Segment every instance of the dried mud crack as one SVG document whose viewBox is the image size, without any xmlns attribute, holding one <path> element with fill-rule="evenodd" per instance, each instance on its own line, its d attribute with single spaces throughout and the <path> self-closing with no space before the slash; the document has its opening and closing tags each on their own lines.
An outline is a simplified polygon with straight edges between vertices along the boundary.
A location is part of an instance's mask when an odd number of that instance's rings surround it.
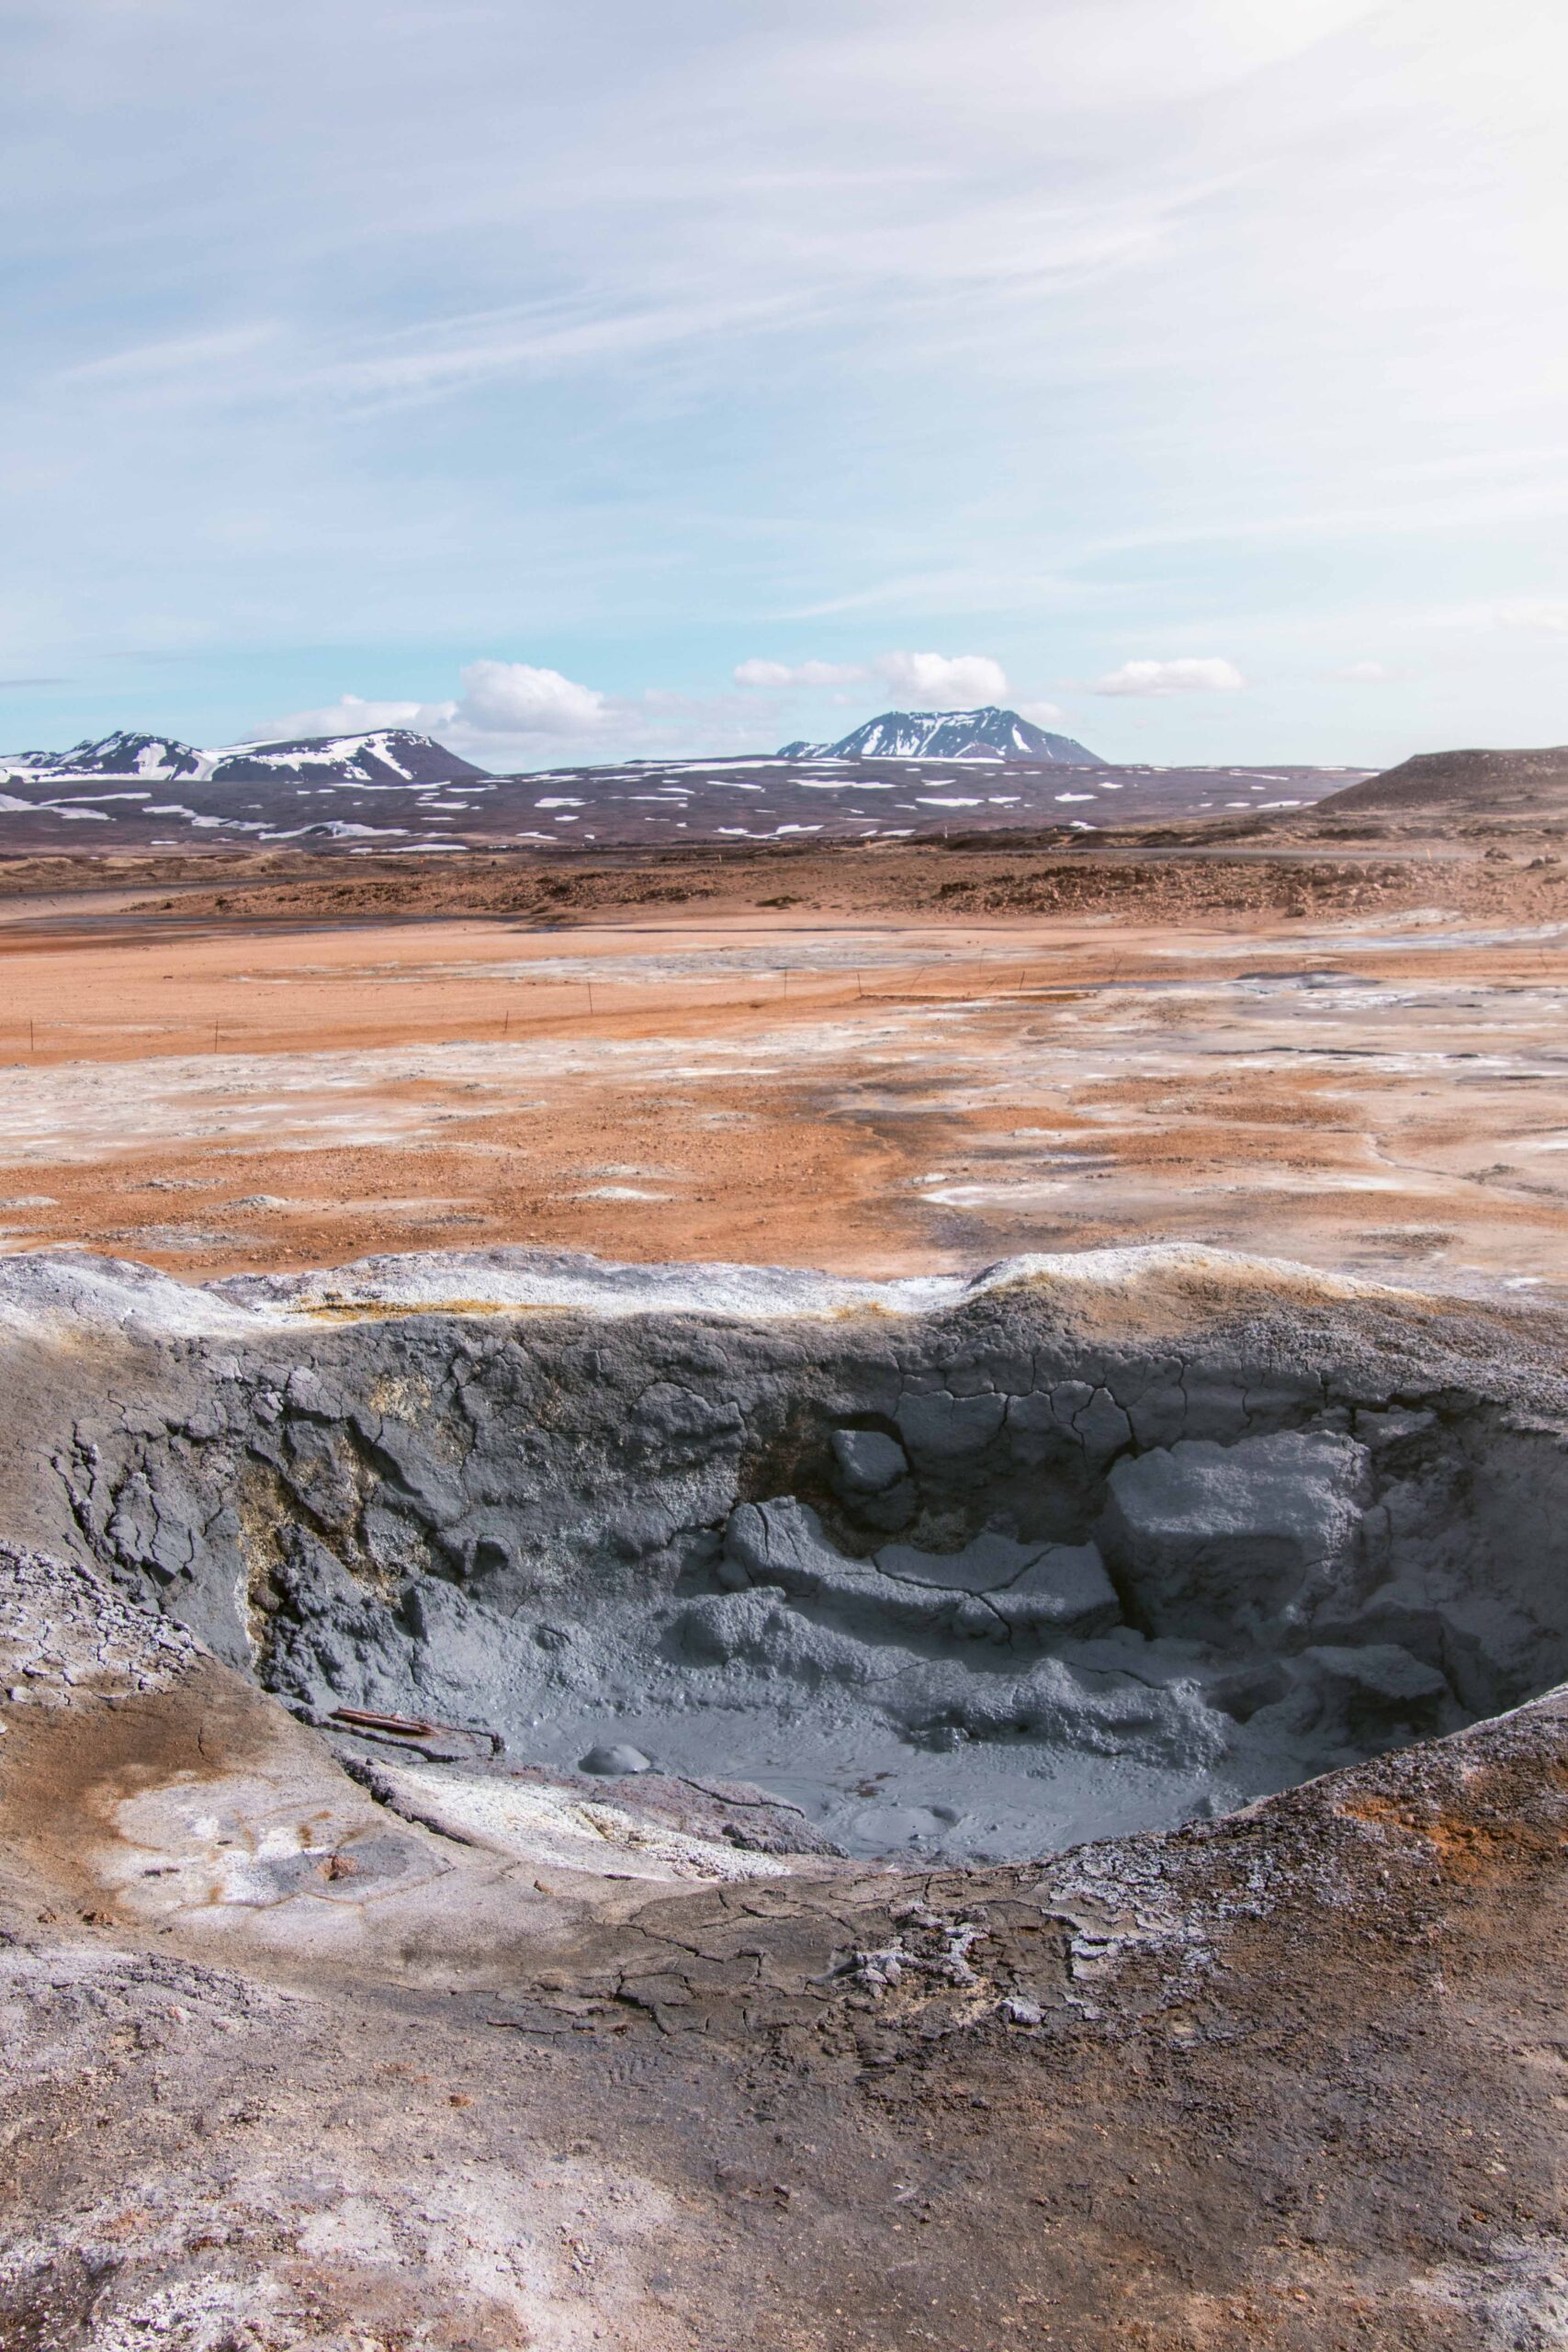
<svg viewBox="0 0 1568 2352">
<path fill-rule="evenodd" d="M 6 2346 L 1536 2346 L 1568 2341 L 1568 2257 L 1562 2234 L 1563 1832 L 1568 1828 L 1568 1393 L 1555 1315 L 1442 1301 L 1202 1250 L 1104 1251 L 881 1285 L 729 1268 L 634 1268 L 504 1249 L 196 1285 L 63 1250 L 0 1261 L 8 1422 L 0 1612 L 5 2196 L 0 2340 Z"/>
</svg>

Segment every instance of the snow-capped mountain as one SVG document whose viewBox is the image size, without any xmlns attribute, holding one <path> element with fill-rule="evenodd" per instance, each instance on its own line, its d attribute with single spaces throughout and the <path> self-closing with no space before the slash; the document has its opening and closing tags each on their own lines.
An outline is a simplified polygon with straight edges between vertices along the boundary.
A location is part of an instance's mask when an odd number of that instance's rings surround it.
<svg viewBox="0 0 1568 2352">
<path fill-rule="evenodd" d="M 235 745 L 216 755 L 209 777 L 216 783 L 265 783 L 291 779 L 303 783 L 433 784 L 485 777 L 490 773 L 464 760 L 430 737 L 403 729 L 389 729 L 364 734 Z"/>
<path fill-rule="evenodd" d="M 122 730 L 96 741 L 85 740 L 63 752 L 31 752 L 0 762 L 0 770 L 31 777 L 120 777 L 151 782 L 184 779 L 205 784 L 333 784 L 428 785 L 482 778 L 488 775 L 427 736 L 400 728 L 355 735 L 254 742 L 203 750 L 168 739 Z"/>
<path fill-rule="evenodd" d="M 1101 768 L 1107 763 L 1075 740 L 1045 731 L 1012 710 L 991 706 L 976 709 L 941 712 L 891 711 L 877 716 L 834 743 L 818 745 L 799 741 L 783 747 L 780 757 L 883 758 L 1005 761 L 1011 760 L 1091 768 Z"/>
<path fill-rule="evenodd" d="M 85 739 L 67 751 L 59 752 L 28 752 L 0 763 L 39 775 L 111 775 L 162 780 L 201 774 L 203 761 L 210 755 L 175 740 L 122 730 L 97 740 Z"/>
</svg>

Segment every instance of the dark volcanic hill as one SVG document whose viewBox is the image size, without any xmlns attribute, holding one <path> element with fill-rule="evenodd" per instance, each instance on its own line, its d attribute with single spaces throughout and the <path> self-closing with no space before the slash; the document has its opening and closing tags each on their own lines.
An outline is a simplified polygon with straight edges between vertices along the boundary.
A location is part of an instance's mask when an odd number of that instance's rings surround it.
<svg viewBox="0 0 1568 2352">
<path fill-rule="evenodd" d="M 1449 815 L 1454 817 L 1562 817 L 1568 814 L 1568 745 L 1533 750 L 1465 750 L 1423 754 L 1337 793 L 1317 804 L 1324 814 Z"/>
<path fill-rule="evenodd" d="M 891 711 L 881 714 L 830 745 L 795 742 L 783 748 L 780 757 L 807 757 L 1010 761 L 1097 768 L 1108 763 L 1073 739 L 1047 732 L 1012 710 L 992 706 L 976 709 L 941 712 Z"/>
<path fill-rule="evenodd" d="M 246 784 L 306 786 L 341 784 L 422 786 L 483 778 L 489 773 L 468 763 L 429 736 L 403 729 L 385 729 L 358 734 L 253 742 L 204 750 L 163 737 L 121 730 L 96 741 L 85 740 L 62 752 L 30 752 L 0 763 L 0 775 L 13 787 L 28 780 L 111 777 L 131 782 L 191 781 L 220 786 Z"/>
<path fill-rule="evenodd" d="M 31 775 L 167 779 L 199 773 L 209 754 L 175 740 L 128 730 L 118 730 L 101 739 L 85 739 L 62 752 L 35 751 L 17 754 L 14 764 Z M 10 763 L 0 760 L 0 771 Z"/>
<path fill-rule="evenodd" d="M 264 784 L 278 780 L 319 784 L 427 785 L 485 778 L 489 772 L 468 763 L 429 736 L 400 729 L 389 729 L 357 736 L 320 737 L 235 746 L 217 756 L 209 779 L 216 784 Z"/>
</svg>

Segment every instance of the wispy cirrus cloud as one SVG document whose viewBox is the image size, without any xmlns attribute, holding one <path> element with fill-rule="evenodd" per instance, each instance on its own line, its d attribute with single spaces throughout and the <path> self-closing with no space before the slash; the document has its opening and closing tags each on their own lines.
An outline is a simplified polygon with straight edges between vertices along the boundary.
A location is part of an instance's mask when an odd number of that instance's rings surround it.
<svg viewBox="0 0 1568 2352">
<path fill-rule="evenodd" d="M 252 322 L 199 334 L 136 344 L 74 363 L 60 372 L 62 384 L 133 387 L 198 383 L 216 372 L 227 373 L 238 363 L 251 364 L 278 340 L 278 327 L 273 322 Z"/>
<path fill-rule="evenodd" d="M 1568 19 L 1527 0 L 800 0 L 787 11 L 444 7 L 433 0 L 283 0 L 247 13 L 193 0 L 23 0 L 0 28 L 0 214 L 15 271 L 0 413 L 0 533 L 28 560 L 10 669 L 91 679 L 129 639 L 186 650 L 176 702 L 145 716 L 217 741 L 243 709 L 331 700 L 338 678 L 453 677 L 467 648 L 525 643 L 536 667 L 605 697 L 581 740 L 617 743 L 655 724 L 646 682 L 675 679 L 687 727 L 741 728 L 710 685 L 757 663 L 769 629 L 819 625 L 810 653 L 839 683 L 738 681 L 760 729 L 765 694 L 886 692 L 891 700 L 997 699 L 994 679 L 881 671 L 881 646 L 975 644 L 1012 680 L 1119 678 L 1125 646 L 1223 643 L 1249 693 L 1173 681 L 1108 688 L 1100 720 L 1192 750 L 1246 724 L 1249 742 L 1347 757 L 1438 720 L 1394 642 L 1386 695 L 1340 676 L 1359 600 L 1396 610 L 1435 594 L 1488 611 L 1440 719 L 1479 741 L 1493 701 L 1531 735 L 1550 729 L 1553 621 L 1516 583 L 1550 579 L 1567 496 L 1568 319 L 1559 295 L 1568 204 L 1558 111 Z"/>
</svg>

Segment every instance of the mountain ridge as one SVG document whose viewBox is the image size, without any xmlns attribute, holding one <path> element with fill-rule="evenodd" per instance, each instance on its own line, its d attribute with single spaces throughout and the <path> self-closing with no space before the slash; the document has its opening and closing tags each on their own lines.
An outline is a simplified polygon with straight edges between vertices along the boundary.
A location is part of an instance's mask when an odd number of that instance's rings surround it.
<svg viewBox="0 0 1568 2352">
<path fill-rule="evenodd" d="M 389 728 L 353 734 L 254 741 L 204 750 L 164 736 L 121 729 L 97 740 L 85 739 L 62 752 L 28 752 L 0 761 L 0 774 L 43 777 L 111 777 L 150 782 L 268 783 L 434 784 L 487 778 L 490 773 L 461 758 L 433 738 L 403 728 Z"/>
<path fill-rule="evenodd" d="M 1100 769 L 1108 763 L 1076 740 L 1046 731 L 1014 710 L 993 705 L 970 709 L 937 711 L 891 710 L 877 715 L 833 743 L 815 744 L 801 741 L 782 747 L 778 757 L 941 759 L 950 761 L 990 761 L 1026 760 L 1032 763 Z"/>
</svg>

